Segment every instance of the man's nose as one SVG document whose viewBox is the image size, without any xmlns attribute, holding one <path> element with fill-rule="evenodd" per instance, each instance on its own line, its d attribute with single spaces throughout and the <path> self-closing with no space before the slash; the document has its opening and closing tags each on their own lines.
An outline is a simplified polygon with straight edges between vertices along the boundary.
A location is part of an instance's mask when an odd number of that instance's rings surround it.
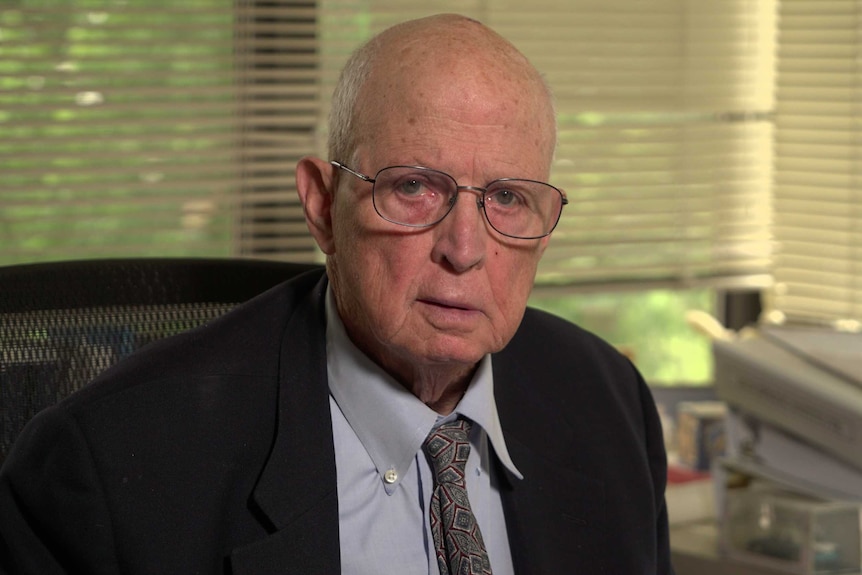
<svg viewBox="0 0 862 575">
<path fill-rule="evenodd" d="M 464 185 L 460 189 L 450 213 L 436 226 L 439 230 L 433 256 L 436 261 L 447 260 L 456 272 L 463 272 L 484 264 L 486 253 L 486 243 L 489 231 L 482 207 L 482 190 Z"/>
</svg>

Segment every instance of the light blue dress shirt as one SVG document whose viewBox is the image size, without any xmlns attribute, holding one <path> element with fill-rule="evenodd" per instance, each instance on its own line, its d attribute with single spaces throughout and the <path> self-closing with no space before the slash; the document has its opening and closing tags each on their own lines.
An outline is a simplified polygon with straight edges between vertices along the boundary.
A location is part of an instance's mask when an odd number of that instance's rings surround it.
<svg viewBox="0 0 862 575">
<path fill-rule="evenodd" d="M 349 575 L 379 575 L 383 573 L 401 573 L 439 575 L 429 524 L 428 511 L 433 485 L 432 472 L 421 447 L 431 428 L 460 414 L 474 421 L 470 437 L 472 448 L 466 467 L 468 495 L 482 533 L 494 575 L 514 575 L 502 505 L 489 442 L 501 463 L 517 477 L 522 478 L 510 458 L 504 441 L 493 395 L 493 381 L 490 355 L 484 358 L 456 411 L 443 419 L 387 374 L 352 344 L 337 313 L 332 294 L 328 291 L 326 301 L 327 333 L 327 359 L 333 431 L 336 459 L 342 573 Z"/>
</svg>

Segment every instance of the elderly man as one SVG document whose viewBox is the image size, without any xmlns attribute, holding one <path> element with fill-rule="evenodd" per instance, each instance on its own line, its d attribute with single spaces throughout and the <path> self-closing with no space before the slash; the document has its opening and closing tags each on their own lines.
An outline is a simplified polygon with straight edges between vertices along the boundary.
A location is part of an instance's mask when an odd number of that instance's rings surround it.
<svg viewBox="0 0 862 575">
<path fill-rule="evenodd" d="M 310 231 L 327 257 L 326 268 L 280 285 L 205 328 L 160 343 L 130 358 L 75 396 L 38 416 L 26 429 L 0 475 L 0 568 L 13 573 L 332 573 L 671 574 L 664 496 L 665 462 L 660 427 L 649 392 L 635 369 L 608 345 L 565 321 L 525 308 L 537 266 L 566 201 L 563 193 L 547 183 L 555 142 L 555 121 L 549 91 L 537 72 L 514 47 L 477 21 L 445 14 L 389 28 L 356 53 L 346 67 L 334 97 L 328 161 L 305 157 L 297 167 L 297 183 Z"/>
</svg>

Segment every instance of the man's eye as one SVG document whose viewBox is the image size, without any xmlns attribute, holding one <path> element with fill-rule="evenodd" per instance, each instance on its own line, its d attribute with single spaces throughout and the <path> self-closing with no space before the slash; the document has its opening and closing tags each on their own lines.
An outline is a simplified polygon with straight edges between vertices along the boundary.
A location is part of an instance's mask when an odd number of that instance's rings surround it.
<svg viewBox="0 0 862 575">
<path fill-rule="evenodd" d="M 409 179 L 402 182 L 396 186 L 396 191 L 407 196 L 414 196 L 422 194 L 426 188 L 425 183 L 417 179 Z"/>
<path fill-rule="evenodd" d="M 490 199 L 496 205 L 503 207 L 516 207 L 523 204 L 523 200 L 521 196 L 514 191 L 507 189 L 503 189 L 494 192 Z"/>
</svg>

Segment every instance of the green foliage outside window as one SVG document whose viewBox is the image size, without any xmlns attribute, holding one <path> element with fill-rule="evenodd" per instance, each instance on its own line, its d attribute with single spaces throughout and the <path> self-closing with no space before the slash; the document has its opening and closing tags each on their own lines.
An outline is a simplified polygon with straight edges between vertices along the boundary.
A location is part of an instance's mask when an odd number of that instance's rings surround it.
<svg viewBox="0 0 862 575">
<path fill-rule="evenodd" d="M 121 0 L 4 0 L 0 10 L 0 264 L 81 257 L 139 255 L 229 255 L 232 219 L 213 197 L 227 195 L 234 179 L 235 88 L 233 84 L 234 17 L 231 0 L 149 0 L 143 4 Z"/>
<path fill-rule="evenodd" d="M 650 384 L 661 385 L 704 385 L 710 383 L 712 375 L 712 363 L 710 343 L 706 337 L 694 331 L 685 320 L 686 310 L 697 310 L 714 313 L 714 290 L 702 289 L 698 290 L 659 290 L 568 295 L 557 297 L 533 297 L 530 302 L 532 306 L 547 310 L 566 318 L 599 335 L 616 346 L 631 358 Z"/>
</svg>

